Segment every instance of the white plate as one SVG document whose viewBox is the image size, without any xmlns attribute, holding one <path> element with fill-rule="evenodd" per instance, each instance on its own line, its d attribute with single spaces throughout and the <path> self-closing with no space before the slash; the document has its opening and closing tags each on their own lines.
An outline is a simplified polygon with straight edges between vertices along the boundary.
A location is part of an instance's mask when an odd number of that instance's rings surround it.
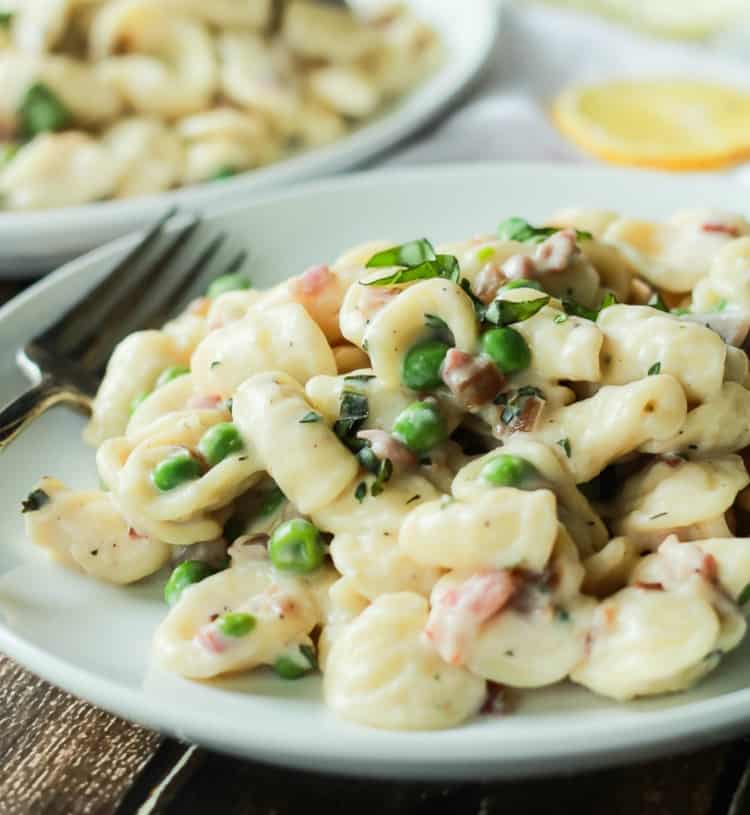
<svg viewBox="0 0 750 815">
<path fill-rule="evenodd" d="M 293 182 L 340 172 L 365 163 L 429 122 L 436 114 L 450 105 L 479 73 L 497 39 L 501 0 L 466 0 L 463 13 L 459 12 L 455 0 L 409 0 L 416 14 L 433 25 L 445 43 L 446 57 L 444 65 L 434 76 L 369 124 L 332 144 L 226 180 L 141 198 L 31 213 L 0 213 L 0 277 L 14 278 L 46 272 L 72 258 L 142 226 L 174 203 L 187 208 L 203 208 L 217 202 L 247 201 L 251 194 Z M 382 0 L 352 0 L 352 6 L 364 8 L 382 5 Z"/>
<path fill-rule="evenodd" d="M 617 706 L 570 684 L 523 694 L 519 711 L 503 718 L 481 718 L 455 730 L 423 733 L 379 732 L 339 721 L 321 704 L 317 678 L 287 684 L 263 672 L 225 682 L 193 684 L 150 669 L 149 638 L 166 611 L 158 596 L 163 577 L 137 587 L 120 589 L 97 584 L 53 565 L 24 542 L 19 503 L 40 475 L 53 472 L 77 485 L 95 484 L 93 453 L 78 442 L 82 420 L 63 408 L 47 415 L 0 458 L 0 649 L 43 677 L 107 709 L 148 726 L 239 755 L 313 769 L 347 773 L 436 778 L 503 777 L 571 770 L 670 752 L 746 730 L 750 721 L 750 647 L 733 652 L 713 675 L 689 693 Z M 245 203 L 211 216 L 210 225 L 222 228 L 253 250 L 255 283 L 267 285 L 306 266 L 333 258 L 338 251 L 364 239 L 381 237 L 398 241 L 424 235 L 448 241 L 492 229 L 501 218 L 516 214 L 539 220 L 558 207 L 576 204 L 615 208 L 635 215 L 662 216 L 677 208 L 696 205 L 748 211 L 745 190 L 724 182 L 548 164 L 428 168 L 330 180 Z M 0 396 L 9 398 L 21 382 L 13 370 L 13 349 L 46 323 L 132 245 L 129 237 L 66 266 L 0 311 Z"/>
</svg>

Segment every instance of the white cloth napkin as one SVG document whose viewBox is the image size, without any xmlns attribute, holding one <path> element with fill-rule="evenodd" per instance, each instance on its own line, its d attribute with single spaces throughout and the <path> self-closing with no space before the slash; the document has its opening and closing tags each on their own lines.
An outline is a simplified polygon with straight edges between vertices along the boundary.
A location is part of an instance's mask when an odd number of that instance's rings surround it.
<svg viewBox="0 0 750 815">
<path fill-rule="evenodd" d="M 558 132 L 547 114 L 552 99 L 565 87 L 578 82 L 599 81 L 610 78 L 652 77 L 657 78 L 687 77 L 713 79 L 750 87 L 750 59 L 746 61 L 714 52 L 705 46 L 667 41 L 636 33 L 615 24 L 577 12 L 544 6 L 507 4 L 503 11 L 501 33 L 487 69 L 476 88 L 446 118 L 421 132 L 416 138 L 380 162 L 383 166 L 455 161 L 518 160 L 594 161 Z M 750 164 L 724 172 L 750 183 Z"/>
</svg>

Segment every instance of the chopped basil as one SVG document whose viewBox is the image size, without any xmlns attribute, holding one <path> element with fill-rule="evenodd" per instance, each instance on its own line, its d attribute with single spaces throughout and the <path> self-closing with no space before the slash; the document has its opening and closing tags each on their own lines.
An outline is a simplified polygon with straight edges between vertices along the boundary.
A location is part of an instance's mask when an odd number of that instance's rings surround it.
<svg viewBox="0 0 750 815">
<path fill-rule="evenodd" d="M 362 481 L 357 486 L 354 494 L 356 499 L 359 503 L 363 502 L 367 494 L 367 486 L 366 482 Z"/>
<path fill-rule="evenodd" d="M 347 389 L 342 392 L 339 417 L 333 427 L 335 433 L 341 441 L 349 446 L 356 441 L 356 434 L 369 416 L 369 408 L 367 396 L 352 390 Z"/>
<path fill-rule="evenodd" d="M 210 363 L 210 369 L 212 370 L 217 367 L 221 365 L 221 361 L 219 360 L 215 360 Z"/>
<path fill-rule="evenodd" d="M 43 489 L 36 489 L 29 494 L 27 498 L 22 501 L 22 513 L 37 511 L 50 502 L 51 498 Z"/>
<path fill-rule="evenodd" d="M 657 513 L 649 517 L 649 520 L 654 520 L 667 516 L 669 513 L 665 511 L 663 512 Z"/>
<path fill-rule="evenodd" d="M 258 510 L 258 517 L 267 517 L 276 512 L 287 499 L 283 492 L 278 486 L 274 486 L 265 496 L 262 501 Z"/>
<path fill-rule="evenodd" d="M 318 422 L 322 420 L 322 416 L 314 411 L 310 411 L 303 416 L 299 421 L 299 423 L 314 423 Z"/>
<path fill-rule="evenodd" d="M 362 467 L 373 474 L 377 474 L 379 470 L 381 463 L 369 445 L 367 444 L 359 450 L 356 455 Z"/>
<path fill-rule="evenodd" d="M 304 644 L 299 645 L 299 649 L 302 654 L 307 660 L 310 666 L 310 670 L 316 670 L 318 667 L 317 656 L 315 650 L 312 646 Z"/>
<path fill-rule="evenodd" d="M 555 611 L 556 619 L 561 622 L 568 622 L 570 619 L 570 613 L 565 609 L 561 607 L 557 607 Z"/>
<path fill-rule="evenodd" d="M 568 458 L 570 458 L 572 450 L 571 451 L 571 446 L 569 438 L 565 437 L 557 441 L 557 443 L 563 450 Z"/>
<path fill-rule="evenodd" d="M 568 315 L 564 313 L 558 313 L 553 319 L 553 323 L 557 324 L 561 324 L 567 321 L 568 317 Z"/>
<path fill-rule="evenodd" d="M 737 600 L 737 604 L 741 607 L 750 601 L 750 582 L 741 591 Z"/>
<path fill-rule="evenodd" d="M 509 300 L 496 299 L 487 309 L 485 319 L 489 322 L 499 326 L 503 326 L 527 320 L 539 312 L 550 300 L 550 296 L 546 295 L 533 300 L 518 302 L 513 302 Z"/>
<path fill-rule="evenodd" d="M 374 374 L 358 374 L 354 375 L 348 375 L 344 377 L 344 382 L 355 383 L 360 383 L 365 384 L 372 380 L 376 378 Z"/>
<path fill-rule="evenodd" d="M 427 260 L 417 265 L 399 269 L 390 275 L 363 284 L 369 286 L 391 286 L 421 280 L 440 278 L 448 279 L 458 284 L 460 277 L 460 268 L 457 259 L 451 255 L 438 255 L 432 260 Z"/>
<path fill-rule="evenodd" d="M 413 267 L 418 266 L 426 261 L 435 260 L 436 256 L 433 246 L 427 239 L 419 239 L 382 251 L 374 255 L 366 264 L 366 268 L 379 268 L 396 266 Z"/>
<path fill-rule="evenodd" d="M 382 460 L 375 480 L 371 486 L 371 496 L 376 497 L 384 491 L 384 485 L 388 482 L 391 477 L 393 472 L 393 468 L 391 460 L 386 458 L 387 459 Z"/>
<path fill-rule="evenodd" d="M 0 11 L 0 27 L 5 28 L 9 27 L 14 17 L 14 13 L 10 11 Z"/>
<path fill-rule="evenodd" d="M 502 221 L 498 228 L 497 233 L 499 240 L 511 240 L 519 242 L 539 242 L 566 228 L 564 227 L 535 227 L 520 217 L 512 217 Z M 594 237 L 589 231 L 575 230 L 577 240 L 589 240 Z"/>
<path fill-rule="evenodd" d="M 500 393 L 494 400 L 494 404 L 504 406 L 500 417 L 502 422 L 507 425 L 512 424 L 521 414 L 524 408 L 526 399 L 530 397 L 544 398 L 543 392 L 538 388 L 534 386 L 524 386 L 512 392 Z"/>
<path fill-rule="evenodd" d="M 418 494 L 416 494 L 410 498 L 406 503 L 408 505 L 414 502 L 419 500 L 422 496 Z M 750 583 L 749 586 L 750 588 Z"/>
<path fill-rule="evenodd" d="M 470 282 L 465 278 L 460 280 L 459 285 L 471 300 L 474 307 L 476 317 L 480 323 L 484 322 L 487 310 L 487 306 L 472 291 Z"/>
<path fill-rule="evenodd" d="M 436 315 L 425 313 L 425 326 L 432 331 L 436 338 L 441 340 L 452 346 L 455 346 L 455 339 L 451 330 L 448 325 L 443 319 Z"/>
<path fill-rule="evenodd" d="M 658 360 L 657 362 L 650 366 L 648 370 L 648 375 L 658 375 L 661 371 L 661 364 Z"/>
<path fill-rule="evenodd" d="M 592 321 L 596 321 L 600 312 L 609 307 L 617 304 L 617 300 L 614 294 L 610 292 L 603 298 L 601 305 L 598 309 L 591 309 L 579 303 L 572 298 L 562 298 L 562 304 L 564 309 L 567 314 L 583 318 Z"/>
<path fill-rule="evenodd" d="M 647 305 L 653 308 L 663 312 L 667 312 L 668 310 L 664 301 L 660 294 L 656 291 L 650 298 L 647 303 Z"/>
</svg>

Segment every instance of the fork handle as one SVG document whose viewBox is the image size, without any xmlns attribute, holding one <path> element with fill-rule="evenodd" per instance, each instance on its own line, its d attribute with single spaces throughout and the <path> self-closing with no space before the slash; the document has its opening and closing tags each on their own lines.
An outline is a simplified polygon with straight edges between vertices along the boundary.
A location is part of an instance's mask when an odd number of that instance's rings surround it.
<svg viewBox="0 0 750 815">
<path fill-rule="evenodd" d="M 60 403 L 67 403 L 90 412 L 92 402 L 91 398 L 73 386 L 56 383 L 49 379 L 44 378 L 37 384 L 22 394 L 3 408 L 0 412 L 0 453 L 33 421 L 53 406 Z"/>
</svg>

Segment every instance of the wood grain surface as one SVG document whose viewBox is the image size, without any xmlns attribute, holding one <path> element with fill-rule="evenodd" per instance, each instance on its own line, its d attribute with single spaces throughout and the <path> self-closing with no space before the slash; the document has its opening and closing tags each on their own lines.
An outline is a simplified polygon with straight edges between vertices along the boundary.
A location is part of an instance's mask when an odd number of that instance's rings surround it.
<svg viewBox="0 0 750 815">
<path fill-rule="evenodd" d="M 684 756 L 620 768 L 556 778 L 509 783 L 437 784 L 401 783 L 344 778 L 334 775 L 317 775 L 233 759 L 176 742 L 112 716 L 49 685 L 0 654 L 0 815 L 309 815 L 321 812 L 352 812 L 367 815 L 568 815 L 750 815 L 750 740 L 741 740 Z M 0 282 L 0 304 L 23 288 L 22 284 Z"/>
</svg>

